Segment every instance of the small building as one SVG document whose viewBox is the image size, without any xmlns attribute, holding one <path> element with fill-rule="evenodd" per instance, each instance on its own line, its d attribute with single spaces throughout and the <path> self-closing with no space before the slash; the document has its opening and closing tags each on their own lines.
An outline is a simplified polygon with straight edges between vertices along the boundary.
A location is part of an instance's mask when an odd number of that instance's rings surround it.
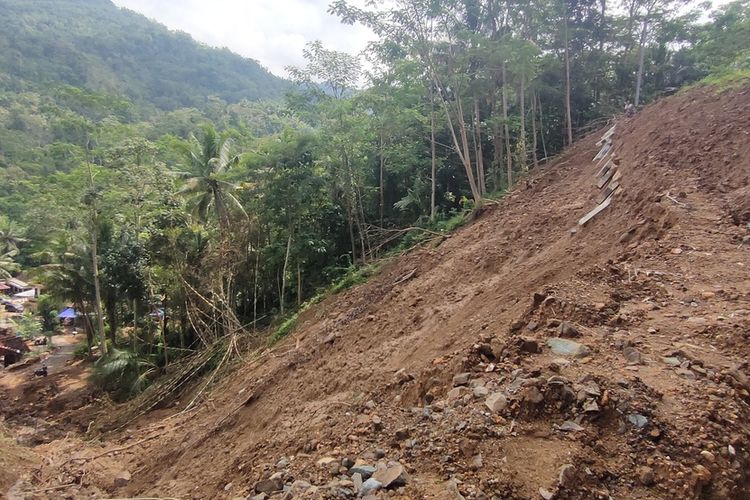
<svg viewBox="0 0 750 500">
<path fill-rule="evenodd" d="M 9 294 L 9 293 L 11 289 L 9 286 L 2 282 L 0 282 L 0 294 L 5 294 L 5 295 Z"/>
<path fill-rule="evenodd" d="M 5 284 L 9 289 L 10 294 L 14 295 L 32 290 L 34 290 L 34 287 L 23 281 L 17 278 L 10 278 L 5 280 Z"/>
<path fill-rule="evenodd" d="M 3 358 L 3 365 L 6 367 L 21 360 L 24 354 L 30 351 L 30 350 L 26 343 L 22 338 L 11 333 L 9 329 L 0 329 L 0 354 Z"/>
</svg>

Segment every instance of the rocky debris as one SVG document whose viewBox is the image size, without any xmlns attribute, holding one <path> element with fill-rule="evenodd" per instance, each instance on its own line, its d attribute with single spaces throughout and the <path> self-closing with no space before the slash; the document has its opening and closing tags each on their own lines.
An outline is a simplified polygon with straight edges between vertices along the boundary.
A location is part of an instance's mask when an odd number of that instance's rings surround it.
<svg viewBox="0 0 750 500">
<path fill-rule="evenodd" d="M 278 491 L 282 491 L 284 487 L 283 477 L 281 472 L 277 472 L 268 478 L 260 481 L 255 484 L 254 489 L 255 493 L 271 494 Z"/>
<path fill-rule="evenodd" d="M 360 464 L 356 464 L 349 469 L 349 473 L 352 475 L 357 474 L 361 475 L 361 479 L 366 481 L 368 479 L 373 475 L 376 470 L 376 467 L 369 465 Z"/>
<path fill-rule="evenodd" d="M 541 353 L 541 349 L 538 342 L 536 340 L 523 337 L 519 339 L 519 350 L 522 352 L 530 353 L 534 354 Z"/>
<path fill-rule="evenodd" d="M 558 429 L 565 432 L 577 432 L 582 431 L 585 429 L 575 422 L 568 420 L 559 425 Z"/>
<path fill-rule="evenodd" d="M 555 354 L 569 356 L 577 358 L 582 358 L 590 355 L 591 351 L 587 346 L 571 340 L 562 338 L 551 338 L 547 340 L 547 344 Z"/>
<path fill-rule="evenodd" d="M 572 486 L 576 480 L 576 468 L 571 464 L 566 464 L 561 466 L 559 470 L 558 479 L 560 486 L 567 488 Z"/>
<path fill-rule="evenodd" d="M 489 395 L 485 401 L 485 405 L 489 408 L 491 412 L 497 414 L 502 412 L 508 405 L 508 400 L 504 393 L 497 392 Z"/>
<path fill-rule="evenodd" d="M 565 338 L 576 338 L 581 336 L 579 330 L 572 324 L 563 320 L 558 327 L 558 333 L 560 337 Z"/>
<path fill-rule="evenodd" d="M 640 414 L 629 414 L 627 417 L 628 421 L 634 426 L 639 429 L 644 428 L 648 423 L 648 418 Z"/>
<path fill-rule="evenodd" d="M 414 380 L 414 376 L 408 373 L 407 373 L 406 369 L 402 368 L 397 371 L 394 376 L 395 380 L 398 385 L 402 385 L 411 381 Z"/>
<path fill-rule="evenodd" d="M 373 478 L 368 478 L 362 485 L 360 491 L 360 495 L 365 496 L 369 494 L 373 493 L 379 490 L 383 487 L 382 483 Z"/>
<path fill-rule="evenodd" d="M 373 479 L 382 485 L 383 488 L 388 489 L 403 486 L 406 484 L 407 480 L 406 472 L 401 464 L 394 462 L 390 462 L 387 464 L 380 463 L 378 466 L 371 479 Z"/>
<path fill-rule="evenodd" d="M 465 386 L 468 384 L 470 377 L 470 373 L 466 372 L 462 373 L 461 373 L 454 376 L 452 381 L 454 387 Z"/>
<path fill-rule="evenodd" d="M 119 472 L 115 475 L 113 480 L 113 484 L 115 488 L 121 488 L 127 486 L 131 479 L 131 474 L 128 470 L 124 470 Z"/>
<path fill-rule="evenodd" d="M 643 485 L 648 487 L 652 486 L 655 482 L 655 476 L 654 472 L 652 468 L 647 466 L 642 466 L 637 469 L 637 473 L 639 482 Z"/>
</svg>

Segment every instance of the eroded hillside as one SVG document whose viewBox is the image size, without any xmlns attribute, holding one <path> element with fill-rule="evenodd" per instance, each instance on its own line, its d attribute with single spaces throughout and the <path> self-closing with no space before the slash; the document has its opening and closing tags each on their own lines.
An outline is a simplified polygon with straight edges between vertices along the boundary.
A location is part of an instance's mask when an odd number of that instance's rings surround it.
<svg viewBox="0 0 750 500">
<path fill-rule="evenodd" d="M 454 235 L 387 263 L 370 282 L 332 298 L 306 312 L 290 337 L 222 382 L 196 410 L 177 414 L 179 407 L 153 415 L 96 445 L 71 436 L 36 448 L 45 462 L 14 487 L 12 494 L 31 498 L 93 495 L 191 497 L 351 498 L 364 488 L 375 498 L 743 498 L 750 495 L 748 331 L 750 326 L 750 87 L 737 91 L 694 90 L 657 102 L 634 117 L 617 119 L 608 158 L 616 165 L 618 189 L 608 207 L 582 227 L 577 221 L 601 201 L 597 175 L 603 163 L 592 162 L 605 129 L 584 139 Z"/>
</svg>

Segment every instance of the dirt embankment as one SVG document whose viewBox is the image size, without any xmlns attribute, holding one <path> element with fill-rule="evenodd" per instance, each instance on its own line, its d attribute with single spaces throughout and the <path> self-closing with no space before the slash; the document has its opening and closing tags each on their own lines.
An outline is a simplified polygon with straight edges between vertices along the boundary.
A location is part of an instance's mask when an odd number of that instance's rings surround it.
<svg viewBox="0 0 750 500">
<path fill-rule="evenodd" d="M 279 498 L 346 498 L 371 487 L 370 496 L 386 498 L 746 498 L 750 496 L 750 373 L 746 362 L 750 349 L 750 228 L 750 89 L 719 94 L 704 88 L 666 99 L 615 125 L 611 156 L 618 169 L 620 187 L 609 207 L 582 228 L 576 222 L 600 202 L 594 158 L 602 132 L 584 139 L 466 227 L 443 242 L 391 262 L 368 283 L 330 299 L 303 315 L 295 333 L 262 362 L 247 365 L 216 387 L 210 400 L 194 411 L 127 429 L 98 448 L 70 438 L 36 448 L 48 459 L 17 491 L 64 486 L 49 496 L 118 494 L 213 498 L 271 494 Z"/>
</svg>

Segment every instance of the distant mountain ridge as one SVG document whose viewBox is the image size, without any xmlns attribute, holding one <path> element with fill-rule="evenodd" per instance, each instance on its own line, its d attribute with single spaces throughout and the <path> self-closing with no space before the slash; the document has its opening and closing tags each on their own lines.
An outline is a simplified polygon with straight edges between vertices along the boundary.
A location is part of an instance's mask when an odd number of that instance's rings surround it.
<svg viewBox="0 0 750 500">
<path fill-rule="evenodd" d="M 171 31 L 164 26 L 130 10 L 119 8 L 109 0 L 0 0 L 0 89 L 16 92 L 35 89 L 41 86 L 65 84 L 107 94 L 119 94 L 142 106 L 151 106 L 163 110 L 203 106 L 207 96 L 216 96 L 230 103 L 246 100 L 259 100 L 280 97 L 290 83 L 271 74 L 255 60 L 244 58 L 228 50 L 209 47 L 196 41 L 186 33 Z"/>
</svg>

